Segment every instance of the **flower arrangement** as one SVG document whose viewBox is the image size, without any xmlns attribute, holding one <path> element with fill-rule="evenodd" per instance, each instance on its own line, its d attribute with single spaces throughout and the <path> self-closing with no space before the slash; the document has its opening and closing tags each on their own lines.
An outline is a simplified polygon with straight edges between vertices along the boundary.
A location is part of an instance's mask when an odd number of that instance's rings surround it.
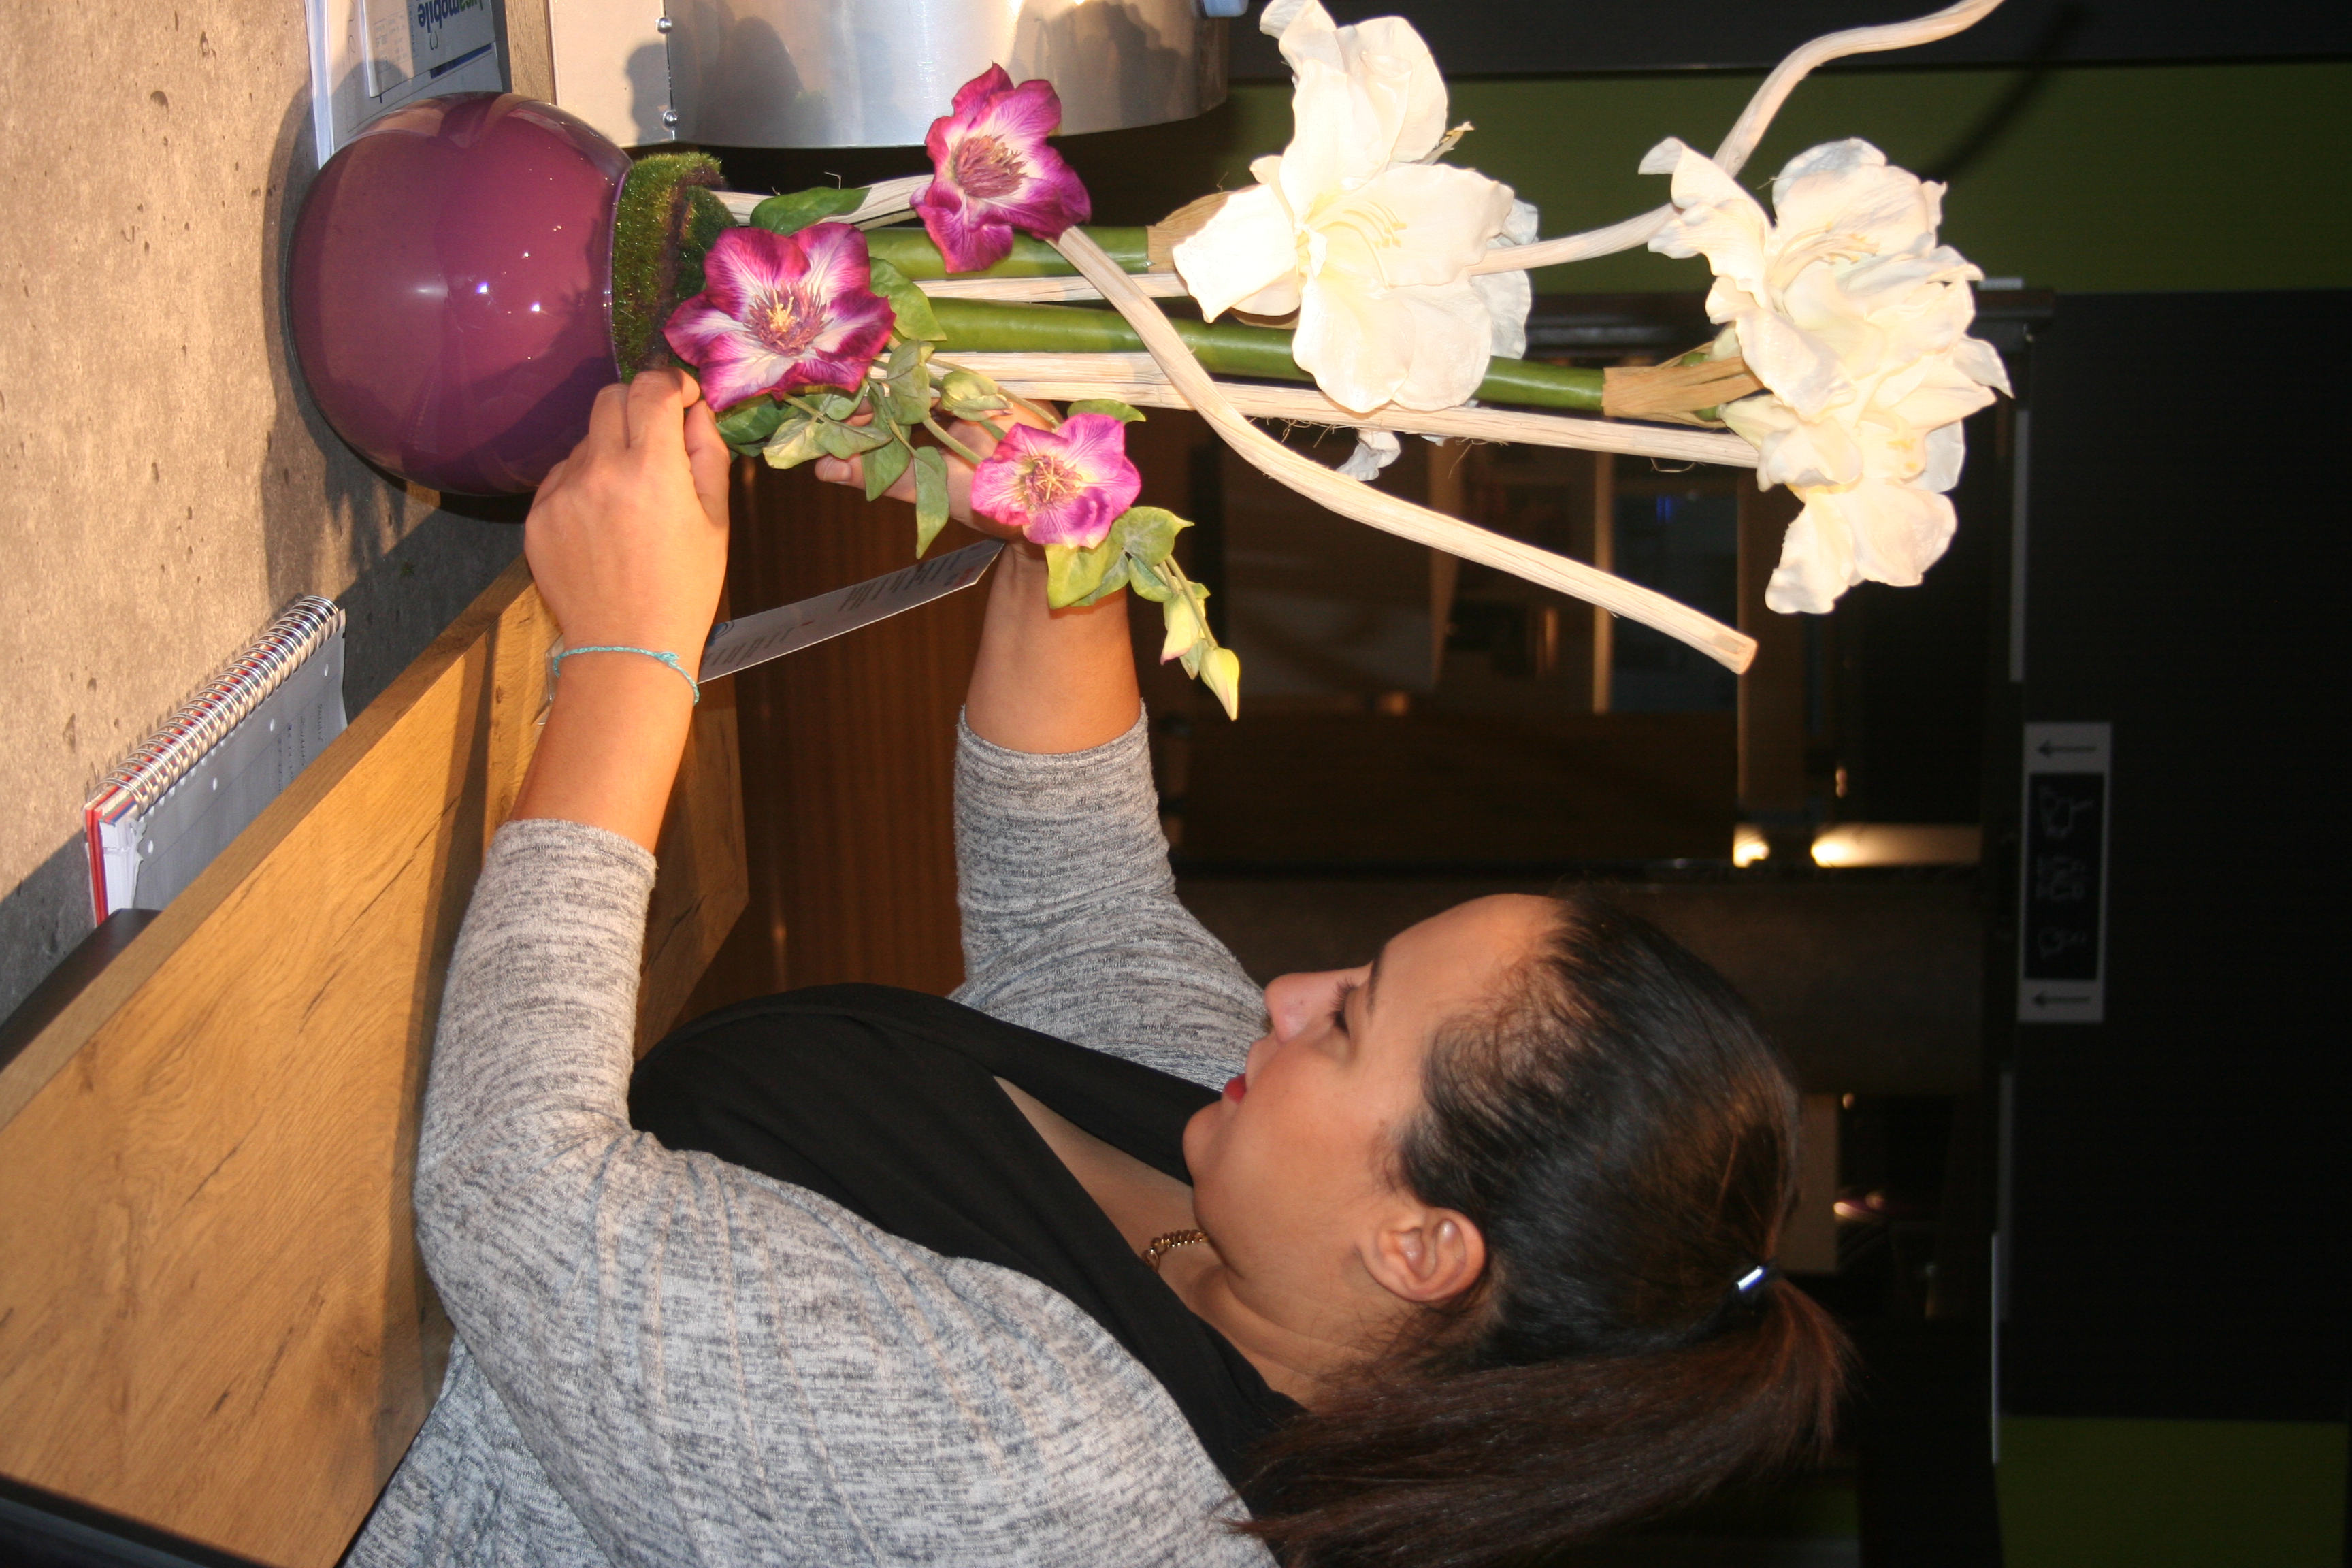
<svg viewBox="0 0 2352 1568">
<path fill-rule="evenodd" d="M 1645 588 L 1401 500 L 1361 483 L 1397 450 L 1398 434 L 1530 441 L 1742 465 L 1803 499 L 1767 597 L 1774 610 L 1822 612 L 1853 582 L 1916 583 L 1951 537 L 1963 419 L 2008 385 L 1994 351 L 1968 334 L 1977 269 L 1936 238 L 1941 192 L 1855 140 L 1801 153 L 1776 179 L 1770 216 L 1735 179 L 1787 91 L 1824 59 L 1947 37 L 1999 4 L 1965 0 L 1925 19 L 1817 39 L 1776 70 L 1712 159 L 1669 137 L 1641 165 L 1671 177 L 1671 205 L 1593 234 L 1539 241 L 1535 209 L 1477 171 L 1444 162 L 1469 127 L 1448 128 L 1445 87 L 1424 43 L 1398 17 L 1338 26 L 1317 0 L 1273 0 L 1261 21 L 1296 72 L 1291 142 L 1251 165 L 1255 184 L 1189 204 L 1150 230 L 1089 229 L 1087 191 L 1048 142 L 1061 114 L 1053 87 L 992 69 L 964 85 L 926 140 L 932 173 L 862 189 L 742 198 L 716 191 L 717 168 L 697 155 L 641 160 L 624 191 L 615 248 L 616 338 L 656 363 L 655 339 L 699 373 L 730 445 L 777 466 L 856 456 L 869 499 L 912 476 L 919 554 L 948 521 L 947 453 L 973 465 L 973 510 L 1045 550 L 1054 605 L 1088 605 L 1123 587 L 1162 605 L 1170 658 L 1237 710 L 1239 660 L 1211 634 L 1204 599 L 1173 558 L 1183 519 L 1135 502 L 1141 481 L 1124 447 L 1140 405 L 1194 408 L 1250 462 L 1335 510 L 1639 618 L 1743 669 L 1753 640 Z M 1601 373 L 1524 361 L 1527 269 L 1639 246 L 1711 265 L 1717 341 L 1665 366 Z M 1355 428 L 1358 451 L 1336 472 L 1283 447 L 1249 423 L 1255 416 Z M 943 416 L 987 430 L 995 446 L 983 457 L 940 423 Z M 1155 300 L 1183 294 L 1202 320 L 1171 321 Z"/>
</svg>

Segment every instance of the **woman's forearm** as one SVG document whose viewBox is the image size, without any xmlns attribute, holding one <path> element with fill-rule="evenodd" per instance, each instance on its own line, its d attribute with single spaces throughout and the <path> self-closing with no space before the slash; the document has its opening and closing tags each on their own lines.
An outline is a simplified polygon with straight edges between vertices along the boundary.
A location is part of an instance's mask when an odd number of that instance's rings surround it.
<svg viewBox="0 0 2352 1568">
<path fill-rule="evenodd" d="M 1087 609 L 1051 610 L 1046 604 L 1046 567 L 1042 552 L 1016 542 L 1008 545 L 993 575 L 981 646 L 968 696 L 966 720 L 977 736 L 1010 750 L 1034 753 L 1065 753 L 1088 750 L 1118 738 L 1135 723 L 1140 702 L 1128 625 L 1128 594 L 1122 591 Z"/>
</svg>

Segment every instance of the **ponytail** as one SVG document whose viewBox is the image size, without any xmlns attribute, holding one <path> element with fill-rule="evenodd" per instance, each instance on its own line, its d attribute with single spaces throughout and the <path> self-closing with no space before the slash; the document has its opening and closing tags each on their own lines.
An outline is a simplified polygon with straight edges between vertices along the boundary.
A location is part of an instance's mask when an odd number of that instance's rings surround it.
<svg viewBox="0 0 2352 1568">
<path fill-rule="evenodd" d="M 1290 1423 L 1261 1450 L 1260 1516 L 1243 1524 L 1296 1568 L 1465 1568 L 1543 1555 L 1702 1497 L 1740 1478 L 1818 1458 L 1828 1443 L 1849 1352 L 1842 1331 L 1811 1298 L 1770 1271 L 1743 1290 L 1737 1283 L 1769 1259 L 1792 1200 L 1797 1100 L 1783 1067 L 1739 998 L 1711 971 L 1646 923 L 1580 898 L 1563 902 L 1553 941 L 1505 1004 L 1443 1036 L 1429 1055 L 1423 1114 L 1399 1142 L 1399 1176 L 1422 1200 L 1465 1213 L 1487 1237 L 1488 1271 L 1466 1299 L 1420 1325 L 1414 1340 Z"/>
</svg>

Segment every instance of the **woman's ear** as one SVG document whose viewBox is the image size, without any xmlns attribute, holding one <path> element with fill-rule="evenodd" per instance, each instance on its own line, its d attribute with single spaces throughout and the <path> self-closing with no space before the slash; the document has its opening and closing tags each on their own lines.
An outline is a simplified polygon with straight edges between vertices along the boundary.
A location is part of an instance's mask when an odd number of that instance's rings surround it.
<svg viewBox="0 0 2352 1568">
<path fill-rule="evenodd" d="M 1399 1299 L 1418 1305 L 1436 1305 L 1452 1300 L 1475 1286 L 1484 1274 L 1486 1256 L 1483 1234 L 1466 1216 L 1448 1209 L 1418 1207 L 1391 1220 L 1376 1235 L 1365 1264 L 1375 1280 Z"/>
</svg>

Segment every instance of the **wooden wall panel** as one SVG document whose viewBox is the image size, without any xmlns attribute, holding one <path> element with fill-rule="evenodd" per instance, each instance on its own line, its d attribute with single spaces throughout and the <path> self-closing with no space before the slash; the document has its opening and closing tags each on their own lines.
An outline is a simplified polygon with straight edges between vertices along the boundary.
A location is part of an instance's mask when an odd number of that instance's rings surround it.
<svg viewBox="0 0 2352 1568">
<path fill-rule="evenodd" d="M 335 1562 L 429 1408 L 446 1353 L 446 1330 L 417 1258 L 409 1199 L 419 1100 L 447 958 L 488 837 L 512 801 L 536 738 L 551 626 L 519 562 L 0 1074 L 0 1473 L 225 1549 L 291 1568 Z M 722 683 L 698 710 L 688 767 L 665 826 L 642 1036 L 663 1029 L 744 901 L 732 706 Z"/>
<path fill-rule="evenodd" d="M 865 980 L 944 994 L 962 979 L 951 825 L 953 738 L 989 590 L 986 580 L 973 588 L 731 678 L 740 712 L 751 904 L 688 1009 L 693 1013 L 792 986 Z M 739 465 L 729 593 L 738 614 L 771 608 L 913 563 L 912 507 L 817 481 L 807 468 L 777 471 L 751 461 Z M 934 554 L 974 542 L 976 536 L 952 524 L 933 546 Z"/>
</svg>

